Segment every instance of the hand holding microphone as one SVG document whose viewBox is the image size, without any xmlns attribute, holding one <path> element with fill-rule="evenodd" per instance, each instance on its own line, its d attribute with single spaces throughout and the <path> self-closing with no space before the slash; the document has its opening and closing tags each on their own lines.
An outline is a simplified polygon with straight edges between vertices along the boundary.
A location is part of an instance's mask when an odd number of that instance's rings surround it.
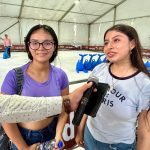
<svg viewBox="0 0 150 150">
<path fill-rule="evenodd" d="M 98 79 L 97 77 L 92 77 L 88 79 L 88 82 L 92 82 L 93 83 L 92 87 L 88 89 L 84 92 L 83 97 L 82 97 L 79 105 L 75 113 L 75 115 L 73 119 L 72 123 L 77 126 L 79 125 L 84 114 L 85 109 L 89 101 L 90 97 L 91 96 L 94 89 L 94 87 L 95 89 L 97 85 L 99 80 Z"/>
</svg>

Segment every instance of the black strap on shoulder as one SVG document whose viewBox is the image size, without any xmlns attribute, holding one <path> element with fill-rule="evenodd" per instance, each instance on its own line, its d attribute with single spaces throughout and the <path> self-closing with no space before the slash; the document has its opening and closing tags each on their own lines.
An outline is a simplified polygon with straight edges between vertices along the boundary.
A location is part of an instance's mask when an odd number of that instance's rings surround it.
<svg viewBox="0 0 150 150">
<path fill-rule="evenodd" d="M 2 127 L 1 125 L 0 130 L 0 150 L 11 150 L 11 140 L 10 142 L 9 138 Z M 17 84 L 16 82 L 17 88 L 16 94 L 20 95 L 22 91 L 24 79 L 23 72 L 21 68 L 19 67 L 15 68 L 14 69 L 16 73 L 16 80 Z"/>
<path fill-rule="evenodd" d="M 22 67 L 16 67 L 18 68 L 14 68 L 14 69 L 16 73 L 16 78 L 17 84 L 16 82 L 17 86 L 17 89 L 16 94 L 21 95 L 22 90 L 23 86 L 24 79 L 23 72 L 21 68 Z"/>
</svg>

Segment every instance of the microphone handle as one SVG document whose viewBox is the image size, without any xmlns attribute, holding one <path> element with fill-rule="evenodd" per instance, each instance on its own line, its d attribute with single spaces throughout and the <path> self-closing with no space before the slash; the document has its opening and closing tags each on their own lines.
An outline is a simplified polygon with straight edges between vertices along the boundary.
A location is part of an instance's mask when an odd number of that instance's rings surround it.
<svg viewBox="0 0 150 150">
<path fill-rule="evenodd" d="M 80 123 L 85 111 L 85 109 L 89 100 L 89 98 L 92 92 L 93 92 L 93 88 L 90 89 L 85 92 L 85 96 L 83 96 L 78 107 L 76 112 L 75 113 L 72 123 L 77 126 L 79 126 Z"/>
<path fill-rule="evenodd" d="M 72 122 L 74 125 L 79 126 L 80 123 L 84 113 L 88 100 L 86 97 L 83 97 L 79 106 L 76 112 L 75 111 L 75 115 Z"/>
</svg>

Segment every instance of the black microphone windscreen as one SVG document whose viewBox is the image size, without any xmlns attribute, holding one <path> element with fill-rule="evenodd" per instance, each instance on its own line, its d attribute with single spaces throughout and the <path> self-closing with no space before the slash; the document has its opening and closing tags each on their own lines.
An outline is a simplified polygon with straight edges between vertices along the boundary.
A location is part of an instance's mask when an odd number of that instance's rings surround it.
<svg viewBox="0 0 150 150">
<path fill-rule="evenodd" d="M 99 81 L 98 77 L 92 76 L 88 78 L 88 82 L 91 82 L 89 81 L 94 82 L 95 82 L 97 85 Z"/>
</svg>

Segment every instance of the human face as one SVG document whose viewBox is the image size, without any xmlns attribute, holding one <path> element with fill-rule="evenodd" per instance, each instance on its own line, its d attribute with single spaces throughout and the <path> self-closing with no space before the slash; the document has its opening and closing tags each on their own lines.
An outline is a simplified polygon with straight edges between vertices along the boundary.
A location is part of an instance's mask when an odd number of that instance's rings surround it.
<svg viewBox="0 0 150 150">
<path fill-rule="evenodd" d="M 9 37 L 7 36 L 9 35 L 5 34 L 5 38 Z"/>
<path fill-rule="evenodd" d="M 49 60 L 53 54 L 53 53 L 55 49 L 54 42 L 52 36 L 49 34 L 50 33 L 42 29 L 37 29 L 39 30 L 34 31 L 31 36 L 29 42 L 29 49 L 33 58 L 33 62 L 35 60 L 41 62 L 49 62 Z"/>
<path fill-rule="evenodd" d="M 128 36 L 120 32 L 113 30 L 115 31 L 108 31 L 108 32 L 105 37 L 104 42 L 104 53 L 105 53 L 108 60 L 113 63 L 124 62 L 122 63 L 127 62 L 131 62 L 130 57 L 131 51 L 135 46 L 135 44 L 133 40 L 131 42 L 128 37 Z"/>
</svg>

